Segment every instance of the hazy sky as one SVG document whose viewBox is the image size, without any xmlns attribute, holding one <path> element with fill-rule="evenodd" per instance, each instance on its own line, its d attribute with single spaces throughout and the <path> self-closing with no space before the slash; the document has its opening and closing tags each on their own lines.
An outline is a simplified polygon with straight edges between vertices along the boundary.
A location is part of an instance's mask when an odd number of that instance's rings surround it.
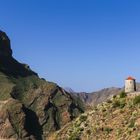
<svg viewBox="0 0 140 140">
<path fill-rule="evenodd" d="M 39 73 L 40 77 L 43 77 L 50 81 L 55 82 L 64 87 L 70 87 L 76 91 L 86 91 L 88 92 L 111 86 L 123 86 L 125 78 L 130 75 L 134 76 L 140 82 L 140 1 L 138 0 L 0 0 L 0 29 L 7 32 L 11 40 L 14 56 L 21 62 L 28 63 L 32 69 Z"/>
</svg>

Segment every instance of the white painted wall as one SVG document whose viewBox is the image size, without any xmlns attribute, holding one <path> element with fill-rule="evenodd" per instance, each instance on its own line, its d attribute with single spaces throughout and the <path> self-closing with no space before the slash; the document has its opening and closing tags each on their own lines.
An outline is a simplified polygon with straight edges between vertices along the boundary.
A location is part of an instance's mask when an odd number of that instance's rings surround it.
<svg viewBox="0 0 140 140">
<path fill-rule="evenodd" d="M 136 91 L 135 87 L 136 89 L 136 84 L 135 80 L 125 80 L 125 92 L 127 93 L 131 92 L 135 92 Z"/>
</svg>

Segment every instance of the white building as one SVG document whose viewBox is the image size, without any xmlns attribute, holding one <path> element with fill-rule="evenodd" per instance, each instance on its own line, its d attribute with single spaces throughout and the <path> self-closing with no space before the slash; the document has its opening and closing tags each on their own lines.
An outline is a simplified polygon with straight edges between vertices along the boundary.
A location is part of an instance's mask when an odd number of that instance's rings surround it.
<svg viewBox="0 0 140 140">
<path fill-rule="evenodd" d="M 128 77 L 125 81 L 125 91 L 126 93 L 135 92 L 136 90 L 136 82 L 135 78 L 131 77 Z"/>
</svg>

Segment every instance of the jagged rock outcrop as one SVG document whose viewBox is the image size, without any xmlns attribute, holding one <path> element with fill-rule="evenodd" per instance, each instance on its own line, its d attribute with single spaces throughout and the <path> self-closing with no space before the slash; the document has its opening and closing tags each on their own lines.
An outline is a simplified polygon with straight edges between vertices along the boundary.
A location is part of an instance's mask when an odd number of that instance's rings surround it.
<svg viewBox="0 0 140 140">
<path fill-rule="evenodd" d="M 10 44 L 10 40 L 6 34 L 7 33 L 5 33 L 1 31 L 0 32 L 0 56 L 4 56 L 9 57 L 7 56 L 11 57 L 12 56 L 12 52 Z"/>
<path fill-rule="evenodd" d="M 26 119 L 26 114 L 24 112 L 24 106 L 18 101 L 11 98 L 8 98 L 10 99 L 4 101 L 0 101 L 0 138 L 6 138 L 6 139 L 10 138 L 14 138 L 16 139 L 21 138 L 21 137 L 25 139 L 29 134 L 28 133 L 24 127 Z"/>
<path fill-rule="evenodd" d="M 7 75 L 10 76 L 17 78 L 18 77 L 24 77 L 32 75 L 36 75 L 38 74 L 34 72 L 28 68 L 27 69 L 27 65 L 19 63 L 19 62 L 12 57 L 12 51 L 10 43 L 10 39 L 8 37 L 4 32 L 0 31 L 0 61 L 1 59 L 0 66 L 0 72 L 2 72 Z"/>
<path fill-rule="evenodd" d="M 30 69 L 28 65 L 20 63 L 12 57 L 12 52 L 10 44 L 10 40 L 4 32 L 0 31 L 0 60 L 1 58 L 0 65 L 0 139 L 8 138 L 21 139 L 41 140 L 46 139 L 50 132 L 58 130 L 63 126 L 72 120 L 76 117 L 81 113 L 84 112 L 84 106 L 82 101 L 78 97 L 71 95 L 64 90 L 56 84 L 52 83 L 40 78 L 37 74 Z"/>
</svg>

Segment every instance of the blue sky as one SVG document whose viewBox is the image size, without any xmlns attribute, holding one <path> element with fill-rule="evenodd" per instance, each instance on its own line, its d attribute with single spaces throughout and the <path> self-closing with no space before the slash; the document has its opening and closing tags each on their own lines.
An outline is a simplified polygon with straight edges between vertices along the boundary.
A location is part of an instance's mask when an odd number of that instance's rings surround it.
<svg viewBox="0 0 140 140">
<path fill-rule="evenodd" d="M 89 92 L 107 87 L 115 86 L 119 87 L 124 85 L 124 80 L 127 76 L 132 75 L 140 82 L 140 7 L 140 0 L 19 0 L 0 0 L 0 29 L 6 32 L 10 37 L 14 53 L 13 55 L 21 62 L 25 62 L 29 64 L 31 68 L 39 73 L 40 77 L 44 77 L 47 80 L 55 82 L 64 87 L 70 87 L 76 91 L 85 91 Z"/>
</svg>

